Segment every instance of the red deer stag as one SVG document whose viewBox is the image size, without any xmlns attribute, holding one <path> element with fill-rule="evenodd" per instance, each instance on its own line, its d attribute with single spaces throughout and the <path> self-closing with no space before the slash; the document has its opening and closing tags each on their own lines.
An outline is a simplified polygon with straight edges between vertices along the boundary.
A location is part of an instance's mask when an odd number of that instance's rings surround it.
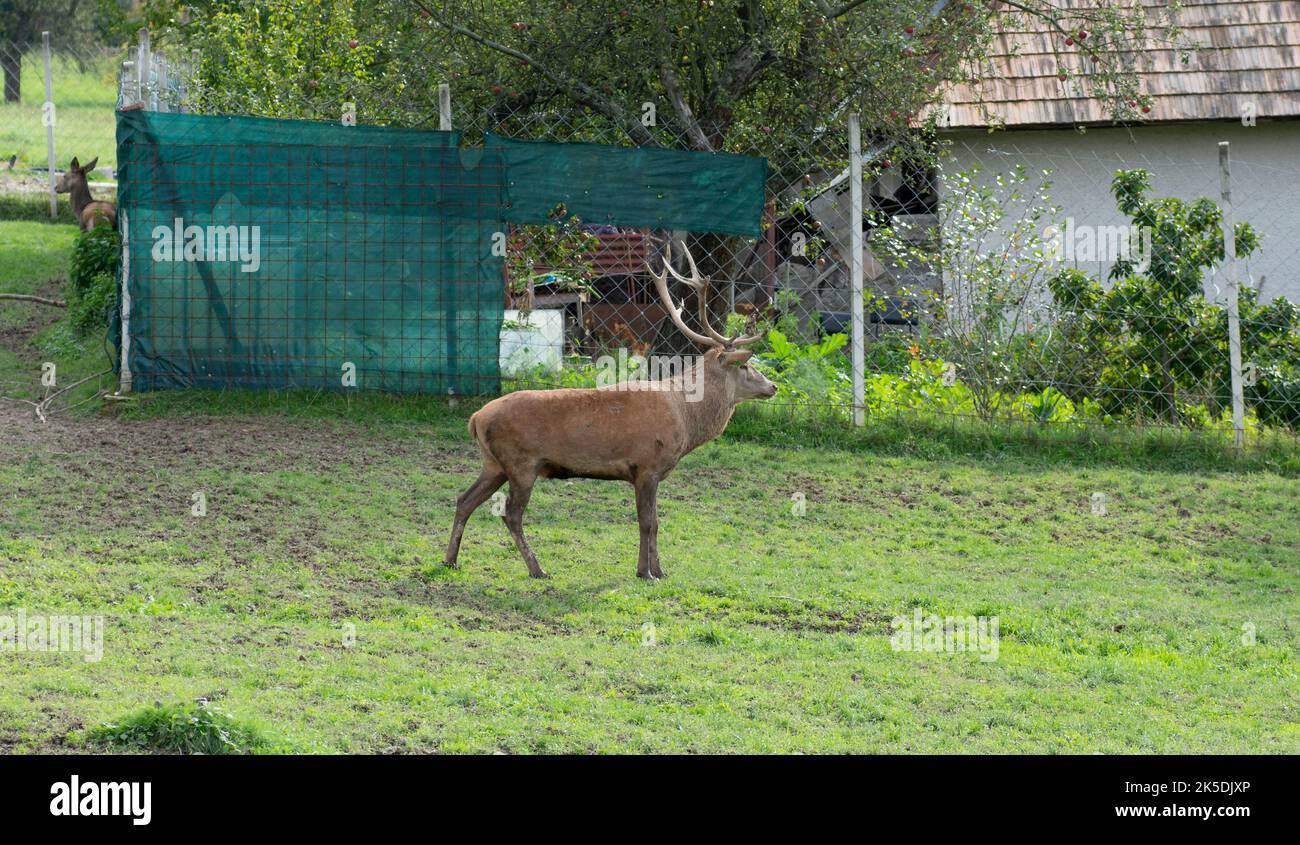
<svg viewBox="0 0 1300 845">
<path fill-rule="evenodd" d="M 78 159 L 74 157 L 71 162 L 70 168 L 59 177 L 55 187 L 56 193 L 69 193 L 72 209 L 81 229 L 88 232 L 101 220 L 106 221 L 110 227 L 115 226 L 116 208 L 112 202 L 94 200 L 89 190 L 87 174 L 93 171 L 98 161 L 97 157 L 84 166 L 79 165 Z"/>
<path fill-rule="evenodd" d="M 649 579 L 665 578 L 657 548 L 657 486 L 687 453 L 722 434 L 739 402 L 776 395 L 777 387 L 748 363 L 752 350 L 735 348 L 758 341 L 762 336 L 727 338 L 711 327 L 704 309 L 709 280 L 700 275 L 688 250 L 691 279 L 684 278 L 672 268 L 670 243 L 659 274 L 648 265 L 659 295 L 678 329 L 690 340 L 708 349 L 693 366 L 661 380 L 612 384 L 597 388 L 514 392 L 491 401 L 469 418 L 468 429 L 483 453 L 480 477 L 458 499 L 445 564 L 455 568 L 465 523 L 474 511 L 507 481 L 511 484 L 503 518 L 532 578 L 547 578 L 522 531 L 523 516 L 536 478 L 581 478 L 628 481 L 635 488 L 640 536 L 637 576 Z M 700 323 L 707 335 L 689 329 L 668 291 L 667 273 L 694 289 L 701 304 Z"/>
</svg>

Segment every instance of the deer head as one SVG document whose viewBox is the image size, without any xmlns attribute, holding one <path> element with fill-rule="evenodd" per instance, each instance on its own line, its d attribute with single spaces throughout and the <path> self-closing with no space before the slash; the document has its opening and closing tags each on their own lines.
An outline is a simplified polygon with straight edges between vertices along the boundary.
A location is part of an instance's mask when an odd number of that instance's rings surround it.
<svg viewBox="0 0 1300 845">
<path fill-rule="evenodd" d="M 687 278 L 678 273 L 672 266 L 671 242 L 665 242 L 663 269 L 657 274 L 647 261 L 646 266 L 655 282 L 656 289 L 673 322 L 684 336 L 707 350 L 702 361 L 706 374 L 723 377 L 730 388 L 728 392 L 736 403 L 754 398 L 771 398 L 777 391 L 777 387 L 749 363 L 753 350 L 736 348 L 757 342 L 764 337 L 762 333 L 749 336 L 726 337 L 713 328 L 708 319 L 707 306 L 710 280 L 700 273 L 689 250 L 682 244 L 691 275 Z M 667 278 L 670 273 L 679 281 L 695 291 L 699 305 L 699 321 L 707 335 L 695 331 L 688 326 L 682 316 L 682 309 L 674 304 L 668 289 Z"/>
<path fill-rule="evenodd" d="M 95 169 L 98 159 L 97 157 L 84 166 L 79 165 L 78 158 L 74 157 L 71 162 L 69 169 L 59 176 L 55 187 L 56 193 L 71 193 L 75 187 L 87 188 L 87 174 Z"/>
</svg>

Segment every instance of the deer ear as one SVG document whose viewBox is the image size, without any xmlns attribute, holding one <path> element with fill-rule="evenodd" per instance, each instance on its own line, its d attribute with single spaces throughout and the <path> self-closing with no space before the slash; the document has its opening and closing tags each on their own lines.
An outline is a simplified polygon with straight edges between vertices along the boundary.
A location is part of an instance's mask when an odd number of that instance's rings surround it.
<svg viewBox="0 0 1300 845">
<path fill-rule="evenodd" d="M 75 155 L 71 161 L 70 166 L 71 169 L 76 170 L 80 168 L 78 159 Z"/>
<path fill-rule="evenodd" d="M 725 352 L 721 358 L 721 362 L 725 365 L 747 362 L 753 354 L 753 350 L 747 349 Z"/>
<path fill-rule="evenodd" d="M 87 164 L 82 167 L 83 172 L 89 172 L 94 170 L 97 164 L 98 158 L 98 156 Z"/>
</svg>

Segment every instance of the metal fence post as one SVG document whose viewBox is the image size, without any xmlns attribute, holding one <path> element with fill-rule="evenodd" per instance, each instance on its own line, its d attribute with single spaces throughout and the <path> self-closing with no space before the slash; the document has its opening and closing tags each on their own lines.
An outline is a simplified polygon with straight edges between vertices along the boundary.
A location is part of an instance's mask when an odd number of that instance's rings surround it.
<svg viewBox="0 0 1300 845">
<path fill-rule="evenodd" d="M 52 69 L 50 39 L 50 33 L 47 31 L 42 33 L 44 61 L 45 91 L 44 118 L 46 125 L 49 201 L 51 219 L 56 219 L 58 214 L 57 196 L 55 188 L 56 157 L 54 139 L 54 126 L 57 118 L 52 95 Z"/>
<path fill-rule="evenodd" d="M 1223 265 L 1227 284 L 1227 297 L 1232 406 L 1235 445 L 1238 450 L 1244 448 L 1244 403 L 1238 299 L 1239 285 L 1235 263 L 1235 236 L 1231 192 L 1229 149 L 1229 142 L 1223 141 L 1218 144 L 1221 185 L 1222 219 L 1225 253 Z"/>
<path fill-rule="evenodd" d="M 864 277 L 863 254 L 863 205 L 861 137 L 859 115 L 855 113 L 848 116 L 850 171 L 851 262 L 852 368 L 853 416 L 854 426 L 862 426 L 864 422 L 864 402 L 865 394 L 864 371 Z"/>
</svg>

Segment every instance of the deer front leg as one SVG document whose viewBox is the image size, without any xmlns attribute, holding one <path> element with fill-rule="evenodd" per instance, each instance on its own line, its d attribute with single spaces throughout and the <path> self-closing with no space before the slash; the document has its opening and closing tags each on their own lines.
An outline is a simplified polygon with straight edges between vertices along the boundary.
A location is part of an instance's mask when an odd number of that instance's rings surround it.
<svg viewBox="0 0 1300 845">
<path fill-rule="evenodd" d="M 528 503 L 536 476 L 531 474 L 524 476 L 515 476 L 510 478 L 510 490 L 503 518 L 528 569 L 531 578 L 550 578 L 539 565 L 536 557 L 524 536 L 522 523 L 524 511 Z"/>
<path fill-rule="evenodd" d="M 657 513 L 657 476 L 647 473 L 638 477 L 634 483 L 636 494 L 640 541 L 637 576 L 641 578 L 661 578 L 666 577 L 660 566 L 657 545 L 658 518 Z"/>
</svg>

